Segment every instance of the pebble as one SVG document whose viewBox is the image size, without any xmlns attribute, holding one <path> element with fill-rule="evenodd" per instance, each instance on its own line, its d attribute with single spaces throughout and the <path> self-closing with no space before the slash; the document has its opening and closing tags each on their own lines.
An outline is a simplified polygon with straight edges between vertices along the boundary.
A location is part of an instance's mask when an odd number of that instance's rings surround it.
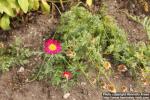
<svg viewBox="0 0 150 100">
<path fill-rule="evenodd" d="M 81 82 L 81 86 L 85 86 L 86 84 L 86 82 Z"/>
<path fill-rule="evenodd" d="M 76 100 L 74 97 L 72 100 Z"/>
<path fill-rule="evenodd" d="M 70 93 L 65 93 L 67 94 L 64 94 L 63 98 L 66 99 L 70 96 Z"/>
<path fill-rule="evenodd" d="M 20 68 L 17 72 L 21 73 L 24 72 L 24 67 L 20 67 Z"/>
</svg>

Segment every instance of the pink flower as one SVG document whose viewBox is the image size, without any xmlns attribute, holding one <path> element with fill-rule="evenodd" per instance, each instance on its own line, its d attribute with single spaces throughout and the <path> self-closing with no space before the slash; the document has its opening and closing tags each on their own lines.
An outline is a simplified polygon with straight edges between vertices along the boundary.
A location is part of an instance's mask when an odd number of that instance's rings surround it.
<svg viewBox="0 0 150 100">
<path fill-rule="evenodd" d="M 62 48 L 60 43 L 59 42 L 59 41 L 53 39 L 49 39 L 45 41 L 44 44 L 44 51 L 49 54 L 56 54 L 60 52 L 61 52 Z"/>
<path fill-rule="evenodd" d="M 64 73 L 63 71 L 63 77 L 67 79 L 67 80 L 71 78 L 72 77 L 72 73 L 70 72 L 65 71 Z"/>
</svg>

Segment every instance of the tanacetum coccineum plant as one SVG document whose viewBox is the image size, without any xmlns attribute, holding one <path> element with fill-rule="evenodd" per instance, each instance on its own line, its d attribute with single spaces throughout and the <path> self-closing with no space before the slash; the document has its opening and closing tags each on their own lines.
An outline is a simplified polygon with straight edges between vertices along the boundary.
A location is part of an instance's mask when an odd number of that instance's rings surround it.
<svg viewBox="0 0 150 100">
<path fill-rule="evenodd" d="M 74 7 L 69 11 L 65 12 L 61 17 L 60 23 L 54 36 L 52 37 L 55 39 L 48 39 L 44 41 L 44 53 L 42 57 L 44 57 L 43 63 L 40 67 L 40 70 L 38 75 L 38 79 L 46 79 L 54 85 L 59 85 L 66 84 L 74 82 L 77 78 L 78 74 L 82 73 L 89 81 L 90 83 L 92 78 L 89 74 L 90 69 L 95 70 L 95 79 L 99 79 L 99 76 L 104 75 L 109 82 L 109 79 L 108 77 L 111 73 L 112 67 L 114 62 L 118 66 L 124 63 L 125 69 L 119 66 L 118 71 L 124 72 L 127 71 L 134 69 L 134 72 L 138 66 L 138 65 L 143 64 L 143 66 L 148 66 L 149 52 L 144 51 L 149 49 L 149 47 L 143 46 L 141 50 L 141 48 L 136 49 L 131 45 L 127 42 L 126 36 L 124 31 L 122 30 L 116 25 L 111 17 L 107 15 L 106 16 L 96 15 L 89 12 L 89 11 L 82 7 Z M 113 63 L 109 62 L 110 60 L 105 58 L 105 57 L 109 57 L 110 56 L 114 59 Z M 144 61 L 140 58 L 143 54 L 145 56 Z M 80 72 L 76 71 L 80 69 Z M 135 66 L 132 65 L 137 65 Z"/>
<path fill-rule="evenodd" d="M 74 80 L 76 80 L 76 76 L 80 73 L 84 73 L 82 74 L 89 80 L 91 76 L 88 75 L 88 71 L 90 71 L 90 69 L 95 70 L 99 69 L 98 70 L 96 74 L 98 76 L 94 77 L 98 79 L 98 78 L 101 74 L 105 75 L 106 70 L 103 66 L 104 61 L 108 61 L 103 58 L 103 54 L 104 50 L 107 50 L 110 45 L 114 45 L 118 47 L 124 43 L 124 36 L 120 35 L 122 31 L 115 27 L 112 27 L 113 31 L 112 32 L 110 27 L 108 27 L 110 21 L 107 20 L 107 18 L 103 18 L 99 15 L 95 15 L 89 12 L 89 11 L 82 7 L 74 7 L 69 11 L 64 13 L 61 17 L 60 24 L 57 29 L 57 31 L 54 38 L 62 42 L 61 43 L 61 44 L 62 48 L 60 53 L 60 49 L 58 49 L 59 52 L 55 52 L 53 51 L 57 51 L 58 46 L 59 43 L 50 39 L 46 40 L 44 44 L 44 50 L 46 58 L 44 61 L 45 63 L 43 66 L 39 75 L 39 79 L 47 78 L 53 83 L 51 84 L 59 85 L 65 82 L 65 78 L 62 78 L 62 73 L 66 72 L 73 73 L 71 74 L 72 78 L 68 81 L 70 82 Z M 109 68 L 112 65 L 108 65 Z M 80 72 L 76 71 L 80 69 Z M 117 41 L 113 41 L 113 39 L 115 40 Z M 120 48 L 117 49 L 121 50 Z"/>
</svg>

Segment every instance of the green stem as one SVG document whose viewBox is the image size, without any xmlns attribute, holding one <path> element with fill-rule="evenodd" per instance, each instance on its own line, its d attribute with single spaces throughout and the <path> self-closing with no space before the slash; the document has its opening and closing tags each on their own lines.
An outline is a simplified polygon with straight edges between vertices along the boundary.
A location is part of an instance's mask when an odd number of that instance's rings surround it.
<svg viewBox="0 0 150 100">
<path fill-rule="evenodd" d="M 99 72 L 103 74 L 108 82 L 111 84 L 112 84 L 112 83 L 108 77 L 103 71 L 99 70 Z"/>
<path fill-rule="evenodd" d="M 62 9 L 65 10 L 63 3 L 63 0 L 59 0 L 61 5 Z"/>
<path fill-rule="evenodd" d="M 95 87 L 93 83 L 91 83 L 90 79 L 89 79 L 87 74 L 85 72 L 81 67 L 82 66 L 78 65 L 81 71 L 84 75 L 85 77 L 89 82 L 92 87 Z"/>
<path fill-rule="evenodd" d="M 60 15 L 62 15 L 60 10 L 57 6 L 56 4 L 51 2 L 53 6 L 54 5 L 58 11 Z"/>
<path fill-rule="evenodd" d="M 44 66 L 45 62 L 45 61 L 47 57 L 45 56 L 41 66 L 38 72 L 35 77 L 32 77 L 34 78 L 27 82 L 32 82 L 36 80 L 39 76 Z M 50 60 L 51 56 L 50 58 L 47 60 Z"/>
<path fill-rule="evenodd" d="M 70 66 L 72 65 L 64 58 L 63 58 L 66 63 Z"/>
<path fill-rule="evenodd" d="M 53 40 L 56 34 L 56 32 L 55 32 L 52 38 Z"/>
</svg>

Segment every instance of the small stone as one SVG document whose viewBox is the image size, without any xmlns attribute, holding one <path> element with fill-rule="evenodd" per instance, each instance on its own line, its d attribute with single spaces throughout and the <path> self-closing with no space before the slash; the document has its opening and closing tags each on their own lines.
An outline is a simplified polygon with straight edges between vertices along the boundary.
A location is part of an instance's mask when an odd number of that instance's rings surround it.
<svg viewBox="0 0 150 100">
<path fill-rule="evenodd" d="M 67 94 L 64 94 L 63 98 L 66 99 L 70 96 L 70 93 L 65 93 Z"/>
<path fill-rule="evenodd" d="M 35 97 L 35 95 L 33 94 L 30 96 Z"/>
<path fill-rule="evenodd" d="M 20 67 L 20 68 L 17 72 L 21 73 L 24 72 L 24 67 Z"/>
<path fill-rule="evenodd" d="M 72 100 L 76 100 L 74 97 Z"/>
<path fill-rule="evenodd" d="M 4 43 L 0 42 L 0 48 L 4 48 Z"/>
<path fill-rule="evenodd" d="M 81 82 L 81 85 L 84 86 L 86 85 L 86 82 Z"/>
<path fill-rule="evenodd" d="M 119 77 L 120 76 L 116 75 L 115 74 L 114 79 L 119 79 Z"/>
<path fill-rule="evenodd" d="M 55 96 L 51 96 L 52 99 L 55 99 L 57 97 Z"/>
<path fill-rule="evenodd" d="M 25 81 L 25 82 L 29 82 L 29 81 L 28 77 Z"/>
<path fill-rule="evenodd" d="M 134 90 L 132 86 L 131 84 L 129 89 L 132 93 Z"/>
</svg>

